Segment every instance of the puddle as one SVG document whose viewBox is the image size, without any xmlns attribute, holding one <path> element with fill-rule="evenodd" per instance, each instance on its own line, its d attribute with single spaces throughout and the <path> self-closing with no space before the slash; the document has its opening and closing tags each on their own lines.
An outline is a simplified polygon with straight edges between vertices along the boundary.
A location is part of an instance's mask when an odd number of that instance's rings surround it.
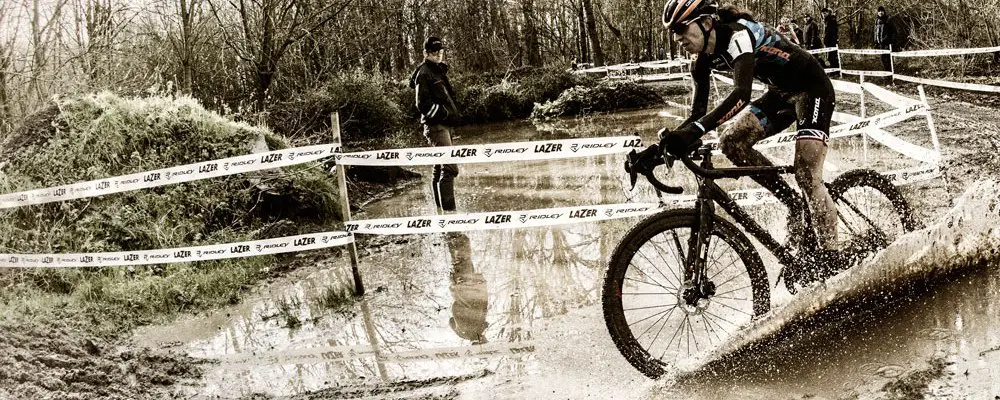
<svg viewBox="0 0 1000 400">
<path fill-rule="evenodd" d="M 135 338 L 140 345 L 170 346 L 196 357 L 219 359 L 219 364 L 209 368 L 201 386 L 181 388 L 181 395 L 240 397 L 255 394 L 285 396 L 318 391 L 327 397 L 362 398 L 388 393 L 469 398 L 635 398 L 658 392 L 657 385 L 634 370 L 616 350 L 605 328 L 599 300 L 605 265 L 616 244 L 637 218 L 544 228 L 401 236 L 374 251 L 360 248 L 360 268 L 368 293 L 362 301 L 334 311 L 322 304 L 328 291 L 352 287 L 347 258 L 326 260 L 312 268 L 299 270 L 237 306 L 141 331 Z M 459 209 L 468 212 L 523 210 L 611 203 L 656 201 L 643 181 L 636 190 L 626 190 L 621 155 L 549 161 L 463 165 L 455 186 Z M 655 109 L 607 115 L 580 121 L 566 120 L 535 126 L 525 122 L 460 128 L 455 142 L 470 144 L 634 134 L 649 142 L 660 127 L 678 122 Z M 357 220 L 434 214 L 429 166 L 415 168 L 426 175 L 423 183 L 404 188 L 396 196 L 369 204 Z M 783 214 L 764 209 L 751 212 L 774 231 L 782 231 Z M 755 393 L 755 386 L 742 384 L 740 391 L 711 392 L 712 384 L 700 388 L 712 393 Z M 819 376 L 798 374 L 800 386 L 826 381 Z M 788 294 L 776 289 L 772 301 L 776 307 L 789 300 Z M 775 381 L 762 383 L 766 393 L 784 393 Z M 791 151 L 780 149 L 770 152 L 779 160 L 791 160 Z M 763 254 L 773 283 L 777 274 L 773 259 Z M 686 172 L 675 181 L 692 188 L 695 180 Z M 848 154 L 859 145 L 845 142 L 836 147 Z M 745 181 L 726 183 L 732 189 L 754 187 Z M 845 359 L 835 362 L 868 363 L 876 361 Z M 850 154 L 836 160 L 849 166 Z M 905 363 L 883 356 L 879 361 Z M 888 347 L 873 334 L 872 341 Z M 916 340 L 904 335 L 906 344 Z"/>
</svg>

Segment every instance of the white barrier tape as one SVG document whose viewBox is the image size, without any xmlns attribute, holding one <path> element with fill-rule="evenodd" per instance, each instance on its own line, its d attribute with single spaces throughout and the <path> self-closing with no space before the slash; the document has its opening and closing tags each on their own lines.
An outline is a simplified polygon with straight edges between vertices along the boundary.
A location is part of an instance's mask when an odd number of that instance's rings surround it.
<svg viewBox="0 0 1000 400">
<path fill-rule="evenodd" d="M 873 55 L 890 54 L 891 52 L 890 50 L 882 49 L 841 49 L 838 51 L 842 54 L 868 55 Z"/>
<path fill-rule="evenodd" d="M 1000 93 L 1000 86 L 968 83 L 962 83 L 938 80 L 920 78 L 896 74 L 893 78 L 901 80 L 925 85 L 942 87 L 955 89 L 993 93 Z"/>
<path fill-rule="evenodd" d="M 337 154 L 336 162 L 341 165 L 415 166 L 420 165 L 498 162 L 545 160 L 576 157 L 583 157 L 627 152 L 642 145 L 641 140 L 638 136 L 621 136 L 617 137 L 589 138 L 476 145 L 465 145 L 385 150 Z"/>
<path fill-rule="evenodd" d="M 881 129 L 876 128 L 867 131 L 866 134 L 873 139 L 894 150 L 913 159 L 930 164 L 936 164 L 940 159 L 940 155 L 934 150 L 913 144 L 896 137 Z M 833 116 L 833 120 L 844 123 L 853 124 L 863 120 L 859 116 L 843 113 L 835 112 Z"/>
<path fill-rule="evenodd" d="M 868 136 L 889 148 L 902 154 L 910 158 L 929 164 L 937 164 L 940 160 L 940 155 L 934 150 L 910 143 L 890 134 L 882 129 L 872 129 L 866 132 Z"/>
<path fill-rule="evenodd" d="M 1000 52 L 1000 46 L 995 47 L 977 48 L 953 49 L 920 50 L 914 51 L 904 51 L 892 53 L 892 57 L 917 57 L 940 56 L 946 56 L 972 54 L 989 53 Z"/>
<path fill-rule="evenodd" d="M 637 64 L 621 64 L 617 65 L 614 65 L 606 67 L 608 71 L 626 71 L 637 70 L 641 67 Z"/>
<path fill-rule="evenodd" d="M 862 84 L 863 88 L 880 100 L 897 108 L 906 108 L 916 104 L 920 104 L 920 101 L 915 99 L 911 99 L 895 93 L 871 83 L 866 82 Z"/>
<path fill-rule="evenodd" d="M 818 54 L 831 52 L 839 50 L 838 49 L 838 47 L 828 47 L 824 48 L 810 50 L 806 50 L 811 54 Z"/>
<path fill-rule="evenodd" d="M 844 69 L 840 72 L 844 74 L 855 75 L 867 76 L 882 77 L 888 77 L 893 75 L 893 73 L 889 71 L 881 71 L 859 70 L 848 70 Z"/>
<path fill-rule="evenodd" d="M 933 179 L 941 175 L 941 168 L 937 165 L 925 166 L 916 167 L 898 170 L 883 173 L 883 175 L 890 179 L 894 185 L 902 185 Z"/>
<path fill-rule="evenodd" d="M 345 224 L 346 231 L 357 234 L 392 235 L 417 234 L 523 228 L 583 223 L 645 215 L 656 212 L 658 204 L 625 203 L 621 204 L 583 206 L 534 210 L 429 216 L 407 217 L 350 221 Z"/>
<path fill-rule="evenodd" d="M 249 366 L 300 363 L 321 363 L 366 358 L 373 358 L 381 362 L 439 361 L 472 358 L 485 358 L 505 356 L 524 356 L 536 352 L 536 347 L 532 341 L 506 343 L 490 343 L 461 347 L 451 347 L 395 352 L 381 349 L 377 352 L 371 345 L 347 346 L 331 346 L 277 351 L 260 354 L 237 354 L 211 358 L 230 364 L 237 364 Z"/>
<path fill-rule="evenodd" d="M 837 91 L 859 95 L 863 93 L 863 88 L 859 84 L 851 82 L 840 80 L 835 79 L 831 79 L 831 82 L 835 90 Z"/>
<path fill-rule="evenodd" d="M 919 114 L 923 113 L 927 107 L 921 103 L 904 109 L 898 109 L 894 110 L 858 121 L 852 124 L 844 124 L 831 127 L 830 134 L 831 139 L 861 134 L 871 129 L 882 128 L 898 123 Z M 761 149 L 789 145 L 795 142 L 795 137 L 797 133 L 793 131 L 780 134 L 758 141 L 754 148 Z"/>
<path fill-rule="evenodd" d="M 841 71 L 841 68 L 825 68 L 824 70 L 827 74 Z"/>
<path fill-rule="evenodd" d="M 666 69 L 682 67 L 686 66 L 690 64 L 690 60 L 671 60 L 667 61 L 649 62 L 639 63 L 640 67 L 650 69 Z"/>
<path fill-rule="evenodd" d="M 192 181 L 289 166 L 318 160 L 332 156 L 339 151 L 339 147 L 327 144 L 272 151 L 191 164 L 168 168 L 47 188 L 0 195 L 0 209 L 11 208 L 99 196 Z"/>
<path fill-rule="evenodd" d="M 118 252 L 50 254 L 0 254 L 0 268 L 33 268 L 37 267 L 54 268 L 98 267 L 162 264 L 239 258 L 320 249 L 345 245 L 354 241 L 353 236 L 347 232 L 332 231 L 327 232 L 225 244 L 188 247 L 142 251 Z"/>
<path fill-rule="evenodd" d="M 635 77 L 636 80 L 644 82 L 651 82 L 673 80 L 682 79 L 689 74 L 683 73 L 662 73 L 660 74 L 656 74 L 642 75 Z"/>
</svg>

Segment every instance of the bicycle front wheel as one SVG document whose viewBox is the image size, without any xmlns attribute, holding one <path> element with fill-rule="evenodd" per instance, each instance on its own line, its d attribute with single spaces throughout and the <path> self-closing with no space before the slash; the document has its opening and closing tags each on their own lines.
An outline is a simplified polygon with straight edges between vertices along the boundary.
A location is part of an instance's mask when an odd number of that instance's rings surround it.
<svg viewBox="0 0 1000 400">
<path fill-rule="evenodd" d="M 715 347 L 753 318 L 767 312 L 770 306 L 770 290 L 765 269 L 757 251 L 743 233 L 728 221 L 716 218 L 703 253 L 705 257 L 706 275 L 715 293 L 691 305 L 685 298 L 685 290 L 691 290 L 685 284 L 684 261 L 689 250 L 688 244 L 697 221 L 697 215 L 693 209 L 663 211 L 642 221 L 625 236 L 612 255 L 605 277 L 602 296 L 604 317 L 612 339 L 623 356 L 642 373 L 655 379 L 665 372 L 665 367 L 693 354 Z"/>
<path fill-rule="evenodd" d="M 837 240 L 842 250 L 857 253 L 860 259 L 864 259 L 883 249 L 905 233 L 915 230 L 918 225 L 906 200 L 891 181 L 874 171 L 862 169 L 849 171 L 837 177 L 829 186 L 829 191 L 837 206 L 838 218 Z"/>
</svg>

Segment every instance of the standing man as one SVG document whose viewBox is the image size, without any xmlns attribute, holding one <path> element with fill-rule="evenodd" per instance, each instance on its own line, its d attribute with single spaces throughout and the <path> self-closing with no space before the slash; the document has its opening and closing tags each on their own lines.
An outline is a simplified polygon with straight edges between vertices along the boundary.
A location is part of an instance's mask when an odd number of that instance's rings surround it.
<svg viewBox="0 0 1000 400">
<path fill-rule="evenodd" d="M 446 48 L 440 38 L 431 36 L 424 44 L 425 61 L 417 67 L 411 78 L 410 85 L 416 91 L 416 106 L 420 113 L 423 132 L 431 146 L 452 146 L 452 127 L 459 114 L 454 100 L 455 92 L 447 77 L 448 66 L 444 61 L 444 52 Z M 458 174 L 458 168 L 456 164 L 439 165 L 434 165 L 432 187 L 437 208 L 441 211 L 455 211 L 456 207 L 454 192 L 454 179 Z"/>
<path fill-rule="evenodd" d="M 804 47 L 808 50 L 818 49 L 822 47 L 821 41 L 819 35 L 819 28 L 811 15 L 808 14 L 804 16 L 805 25 L 804 30 Z"/>
<path fill-rule="evenodd" d="M 823 16 L 825 26 L 823 44 L 826 47 L 837 47 L 839 34 L 837 18 L 835 14 L 828 8 L 824 7 L 821 12 Z M 828 52 L 828 64 L 830 68 L 840 68 L 838 52 Z"/>
<path fill-rule="evenodd" d="M 883 6 L 879 6 L 877 10 L 877 15 L 874 27 L 874 40 L 876 48 L 881 49 L 891 50 L 891 45 L 893 42 L 893 33 L 891 24 L 889 22 L 889 18 Z M 887 54 L 884 54 L 880 56 L 885 71 L 891 71 L 891 55 Z"/>
</svg>

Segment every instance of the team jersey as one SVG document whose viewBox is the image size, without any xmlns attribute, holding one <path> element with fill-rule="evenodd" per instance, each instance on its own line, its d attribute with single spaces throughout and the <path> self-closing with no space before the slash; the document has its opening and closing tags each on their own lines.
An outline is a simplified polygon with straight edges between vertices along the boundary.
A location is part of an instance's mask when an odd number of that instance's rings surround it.
<svg viewBox="0 0 1000 400">
<path fill-rule="evenodd" d="M 754 21 L 741 19 L 736 22 L 716 25 L 716 43 L 714 52 L 710 54 L 699 54 L 692 67 L 692 74 L 695 84 L 695 95 L 691 117 L 687 122 L 697 121 L 703 131 L 711 130 L 732 118 L 750 102 L 753 78 L 757 79 L 769 86 L 769 90 L 791 93 L 803 92 L 815 96 L 825 96 L 833 91 L 832 85 L 821 64 L 809 53 L 772 29 Z M 722 103 L 710 112 L 706 113 L 712 69 L 733 72 L 734 90 Z"/>
</svg>

